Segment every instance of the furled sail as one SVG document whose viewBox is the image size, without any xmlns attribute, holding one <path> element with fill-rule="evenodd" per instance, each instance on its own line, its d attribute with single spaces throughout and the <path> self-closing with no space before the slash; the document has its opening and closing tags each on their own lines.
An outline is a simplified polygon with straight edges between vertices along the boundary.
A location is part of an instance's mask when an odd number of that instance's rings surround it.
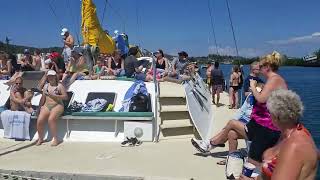
<svg viewBox="0 0 320 180">
<path fill-rule="evenodd" d="M 82 22 L 81 26 L 82 28 L 83 42 L 84 44 L 88 44 L 92 46 L 98 46 L 100 50 L 100 53 L 113 53 L 115 49 L 115 43 L 112 38 L 104 32 L 97 17 L 96 11 L 96 7 L 92 1 L 93 0 L 82 0 Z"/>
</svg>

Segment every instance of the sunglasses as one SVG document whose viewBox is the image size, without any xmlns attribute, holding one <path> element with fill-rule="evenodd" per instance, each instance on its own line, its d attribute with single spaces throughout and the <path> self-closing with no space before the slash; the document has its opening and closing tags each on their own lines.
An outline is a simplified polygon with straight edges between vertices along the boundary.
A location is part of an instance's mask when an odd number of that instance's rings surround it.
<svg viewBox="0 0 320 180">
<path fill-rule="evenodd" d="M 14 83 L 17 85 L 21 85 L 23 83 Z"/>
</svg>

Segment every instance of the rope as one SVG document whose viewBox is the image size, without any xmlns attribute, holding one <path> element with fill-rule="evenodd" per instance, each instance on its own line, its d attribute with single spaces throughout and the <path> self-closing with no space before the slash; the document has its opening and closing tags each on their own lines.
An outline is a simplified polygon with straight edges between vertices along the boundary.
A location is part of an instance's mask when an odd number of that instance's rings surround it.
<svg viewBox="0 0 320 180">
<path fill-rule="evenodd" d="M 233 35 L 233 38 L 235 45 L 237 57 L 239 57 L 239 55 L 237 43 L 234 31 L 234 29 L 232 21 L 231 14 L 229 6 L 229 4 L 228 0 L 225 0 L 226 2 L 227 7 L 229 16 L 229 19 Z M 240 65 L 240 61 L 239 59 L 239 63 Z"/>
<path fill-rule="evenodd" d="M 68 9 L 70 9 L 70 12 L 69 10 L 72 20 L 74 28 L 75 26 L 75 31 L 78 44 L 80 44 L 79 36 L 79 32 L 78 29 L 80 26 L 80 25 L 78 26 L 77 22 L 74 16 L 73 17 L 73 12 L 71 7 L 70 5 L 70 1 L 68 0 L 66 0 L 67 8 Z"/>
<path fill-rule="evenodd" d="M 219 55 L 218 47 L 216 37 L 214 25 L 214 20 L 212 14 L 212 8 L 210 4 L 210 0 L 208 0 L 208 7 L 210 18 L 211 27 L 214 40 L 215 45 L 216 47 L 217 55 Z"/>
</svg>

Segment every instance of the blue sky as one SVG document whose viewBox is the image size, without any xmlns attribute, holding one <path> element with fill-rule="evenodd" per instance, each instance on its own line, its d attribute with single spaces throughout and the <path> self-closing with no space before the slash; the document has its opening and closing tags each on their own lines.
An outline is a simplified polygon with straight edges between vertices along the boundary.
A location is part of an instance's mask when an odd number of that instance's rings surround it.
<svg viewBox="0 0 320 180">
<path fill-rule="evenodd" d="M 185 50 L 192 56 L 206 55 L 210 52 L 217 52 L 211 33 L 210 19 L 207 0 L 132 0 L 108 0 L 111 6 L 107 5 L 104 19 L 102 26 L 112 32 L 116 29 L 127 32 L 131 43 L 139 44 L 147 49 L 154 50 L 161 48 L 167 53 L 174 54 L 181 50 Z M 303 1 L 299 0 L 270 0 L 266 1 L 248 0 L 229 0 L 235 31 L 241 56 L 251 56 L 262 55 L 273 50 L 277 50 L 290 56 L 303 56 L 312 52 L 320 47 L 320 0 Z M 29 45 L 38 47 L 61 46 L 60 27 L 67 27 L 75 36 L 80 30 L 80 0 L 1 0 L 0 17 L 0 40 L 3 41 L 7 35 L 12 39 L 14 44 Z M 235 54 L 234 45 L 225 0 L 210 0 L 213 10 L 218 47 L 218 51 L 222 54 Z M 98 15 L 101 21 L 105 0 L 93 0 L 97 7 Z M 54 16 L 49 7 L 49 1 L 54 9 L 57 17 Z"/>
</svg>

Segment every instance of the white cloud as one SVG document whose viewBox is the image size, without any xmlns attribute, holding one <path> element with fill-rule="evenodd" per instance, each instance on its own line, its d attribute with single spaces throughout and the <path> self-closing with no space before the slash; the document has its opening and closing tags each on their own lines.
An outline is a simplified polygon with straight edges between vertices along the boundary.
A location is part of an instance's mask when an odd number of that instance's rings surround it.
<svg viewBox="0 0 320 180">
<path fill-rule="evenodd" d="M 275 40 L 267 41 L 267 43 L 274 45 L 286 45 L 300 43 L 316 42 L 320 42 L 320 32 L 316 32 L 310 35 L 295 37 L 290 38 L 286 40 Z"/>
<path fill-rule="evenodd" d="M 240 48 L 239 51 L 239 56 L 248 57 L 254 57 L 263 55 L 264 53 L 260 50 L 252 48 Z M 224 55 L 236 56 L 236 49 L 229 46 L 225 46 L 227 47 L 218 47 L 218 50 L 219 54 Z M 209 49 L 209 53 L 217 53 L 217 50 L 216 46 L 210 46 Z"/>
</svg>

